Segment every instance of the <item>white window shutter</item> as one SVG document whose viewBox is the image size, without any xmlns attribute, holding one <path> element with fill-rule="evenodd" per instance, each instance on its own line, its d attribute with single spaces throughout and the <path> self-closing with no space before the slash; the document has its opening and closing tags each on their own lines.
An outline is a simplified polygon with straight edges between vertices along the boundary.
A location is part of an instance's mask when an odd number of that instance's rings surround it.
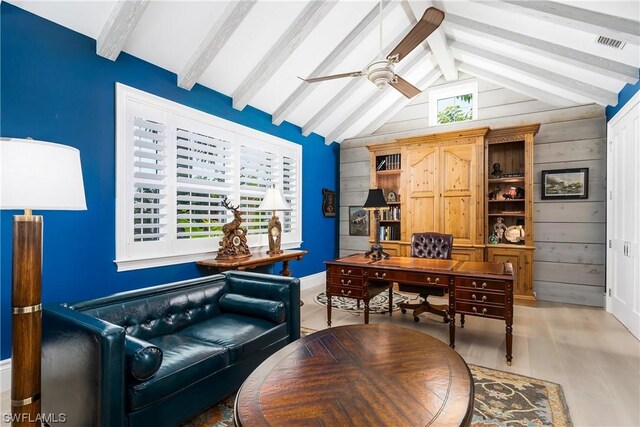
<svg viewBox="0 0 640 427">
<path fill-rule="evenodd" d="M 291 211 L 282 212 L 282 216 L 281 218 L 283 233 L 292 233 L 298 226 L 296 221 L 299 203 L 298 194 L 298 181 L 297 177 L 298 171 L 298 161 L 297 156 L 291 155 L 284 155 L 282 162 L 282 191 L 285 199 L 291 208 Z"/>
<path fill-rule="evenodd" d="M 271 213 L 258 210 L 267 188 L 278 183 L 278 155 L 272 150 L 261 148 L 256 143 L 251 144 L 243 142 L 240 146 L 240 173 L 239 177 L 240 203 L 240 209 L 243 213 L 243 219 L 249 235 L 266 234 Z"/>
</svg>

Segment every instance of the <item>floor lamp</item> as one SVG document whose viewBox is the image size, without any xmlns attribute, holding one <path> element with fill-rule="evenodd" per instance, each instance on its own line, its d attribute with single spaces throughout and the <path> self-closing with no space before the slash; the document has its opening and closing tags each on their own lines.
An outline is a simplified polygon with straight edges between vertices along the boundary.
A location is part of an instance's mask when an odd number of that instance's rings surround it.
<svg viewBox="0 0 640 427">
<path fill-rule="evenodd" d="M 380 210 L 389 208 L 384 196 L 382 189 L 370 189 L 368 195 L 367 199 L 363 207 L 364 209 L 373 211 L 375 222 L 374 239 L 374 243 L 370 251 L 365 253 L 365 258 L 370 256 L 374 260 L 386 259 L 389 258 L 389 254 L 383 251 L 383 249 L 380 243 Z"/>
<path fill-rule="evenodd" d="M 41 335 L 42 326 L 41 299 L 43 216 L 32 214 L 32 210 L 85 210 L 86 206 L 79 151 L 73 147 L 27 139 L 1 138 L 0 143 L 0 209 L 24 209 L 24 215 L 14 215 L 13 231 L 12 298 L 12 356 L 11 403 L 13 425 L 40 425 Z"/>
<path fill-rule="evenodd" d="M 268 254 L 273 255 L 282 253 L 281 245 L 282 229 L 281 223 L 276 213 L 278 211 L 286 211 L 291 210 L 291 208 L 285 199 L 281 191 L 274 185 L 272 187 L 267 189 L 261 204 L 258 210 L 265 211 L 273 211 L 273 214 L 268 224 L 268 229 L 269 247 Z"/>
</svg>

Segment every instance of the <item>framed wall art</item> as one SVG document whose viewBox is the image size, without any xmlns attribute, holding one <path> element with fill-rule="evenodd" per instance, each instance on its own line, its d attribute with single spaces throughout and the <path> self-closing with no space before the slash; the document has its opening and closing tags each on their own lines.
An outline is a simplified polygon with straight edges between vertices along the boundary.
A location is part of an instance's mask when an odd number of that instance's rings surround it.
<svg viewBox="0 0 640 427">
<path fill-rule="evenodd" d="M 367 211 L 360 206 L 349 206 L 349 236 L 369 236 L 369 215 Z"/>
<path fill-rule="evenodd" d="M 588 168 L 576 168 L 574 169 L 546 170 L 541 172 L 541 183 L 542 187 L 541 196 L 542 200 L 547 200 L 588 199 Z"/>
<path fill-rule="evenodd" d="M 322 192 L 323 196 L 322 207 L 323 217 L 336 217 L 336 199 L 335 192 L 331 190 L 324 188 L 323 187 Z"/>
</svg>

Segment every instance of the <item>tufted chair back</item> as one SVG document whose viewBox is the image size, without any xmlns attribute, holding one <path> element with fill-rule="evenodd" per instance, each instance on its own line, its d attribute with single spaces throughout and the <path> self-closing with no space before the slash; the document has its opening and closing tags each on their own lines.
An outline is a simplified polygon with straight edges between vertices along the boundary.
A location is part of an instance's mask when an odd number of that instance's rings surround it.
<svg viewBox="0 0 640 427">
<path fill-rule="evenodd" d="M 426 233 L 415 233 L 412 235 L 411 248 L 411 256 L 414 257 L 443 259 L 451 259 L 451 255 L 453 238 L 452 234 L 445 234 L 430 232 Z"/>
</svg>

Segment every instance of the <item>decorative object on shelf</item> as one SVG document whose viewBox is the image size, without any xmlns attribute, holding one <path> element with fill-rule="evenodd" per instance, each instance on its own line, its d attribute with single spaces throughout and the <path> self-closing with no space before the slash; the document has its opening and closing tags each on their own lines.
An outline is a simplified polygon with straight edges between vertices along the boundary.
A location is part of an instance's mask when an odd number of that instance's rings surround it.
<svg viewBox="0 0 640 427">
<path fill-rule="evenodd" d="M 513 199 L 513 197 L 510 193 L 506 192 L 508 193 L 503 193 L 502 195 L 504 200 L 509 200 Z"/>
<path fill-rule="evenodd" d="M 395 192 L 391 191 L 390 190 L 387 194 L 387 202 L 396 202 L 397 200 L 397 195 Z"/>
<path fill-rule="evenodd" d="M 354 236 L 369 236 L 369 213 L 363 208 L 359 206 L 349 206 L 349 235 Z"/>
<path fill-rule="evenodd" d="M 492 167 L 493 171 L 492 170 L 491 174 L 493 177 L 494 178 L 499 178 L 502 176 L 502 172 L 500 163 L 496 162 L 497 163 L 493 163 Z"/>
<path fill-rule="evenodd" d="M 524 199 L 525 197 L 525 191 L 523 187 L 518 187 L 520 186 L 514 188 L 516 189 L 515 195 L 515 199 Z"/>
<path fill-rule="evenodd" d="M 576 168 L 574 169 L 546 170 L 542 172 L 542 187 L 541 198 L 549 200 L 552 199 L 564 200 L 569 199 L 588 199 L 588 168 Z"/>
<path fill-rule="evenodd" d="M 524 173 L 519 172 L 517 173 L 506 173 L 502 174 L 502 178 L 515 178 L 524 177 Z"/>
<path fill-rule="evenodd" d="M 368 195 L 367 199 L 363 207 L 364 209 L 373 210 L 375 225 L 375 231 L 374 243 L 370 251 L 365 253 L 365 257 L 371 257 L 374 261 L 377 260 L 389 258 L 389 254 L 385 252 L 380 244 L 380 210 L 389 208 L 384 196 L 382 189 L 370 189 Z"/>
<path fill-rule="evenodd" d="M 499 242 L 498 236 L 497 236 L 494 231 L 489 237 L 488 242 L 490 244 L 498 244 Z"/>
<path fill-rule="evenodd" d="M 322 190 L 323 198 L 322 207 L 323 217 L 336 217 L 336 201 L 335 192 L 329 189 L 323 188 Z"/>
<path fill-rule="evenodd" d="M 515 226 L 510 226 L 505 230 L 504 234 L 505 238 L 508 242 L 515 243 L 520 243 L 524 238 L 524 228 L 520 225 L 513 225 Z"/>
<path fill-rule="evenodd" d="M 501 190 L 501 187 L 499 186 L 492 191 L 488 193 L 488 196 L 489 200 L 497 200 L 497 197 Z"/>
<path fill-rule="evenodd" d="M 68 146 L 28 139 L 3 138 L 0 143 L 0 209 L 24 209 L 24 215 L 15 215 L 13 224 L 12 307 L 12 345 L 11 394 L 12 420 L 40 420 L 41 410 L 40 394 L 41 390 L 41 336 L 42 324 L 41 301 L 43 236 L 43 216 L 32 214 L 32 209 L 43 210 L 86 210 L 86 205 L 79 150 Z"/>
<path fill-rule="evenodd" d="M 274 184 L 272 187 L 267 189 L 261 204 L 260 203 L 259 210 L 264 211 L 273 211 L 273 214 L 268 224 L 268 233 L 269 247 L 268 254 L 273 255 L 282 253 L 281 245 L 282 229 L 281 223 L 276 213 L 278 211 L 289 211 L 291 208 L 285 199 L 281 191 Z"/>
<path fill-rule="evenodd" d="M 226 196 L 220 204 L 226 208 L 232 211 L 234 215 L 234 221 L 224 225 L 222 229 L 224 235 L 223 239 L 218 243 L 220 247 L 216 259 L 230 259 L 250 257 L 251 255 L 247 242 L 247 232 L 245 227 L 241 227 L 242 219 L 242 212 L 239 211 L 239 206 L 233 207 L 228 201 Z"/>
<path fill-rule="evenodd" d="M 496 218 L 496 223 L 493 228 L 494 232 L 495 233 L 498 240 L 498 243 L 502 242 L 503 235 L 505 231 L 506 227 L 506 226 L 503 221 L 505 220 L 501 217 L 497 217 L 499 218 Z"/>
</svg>

